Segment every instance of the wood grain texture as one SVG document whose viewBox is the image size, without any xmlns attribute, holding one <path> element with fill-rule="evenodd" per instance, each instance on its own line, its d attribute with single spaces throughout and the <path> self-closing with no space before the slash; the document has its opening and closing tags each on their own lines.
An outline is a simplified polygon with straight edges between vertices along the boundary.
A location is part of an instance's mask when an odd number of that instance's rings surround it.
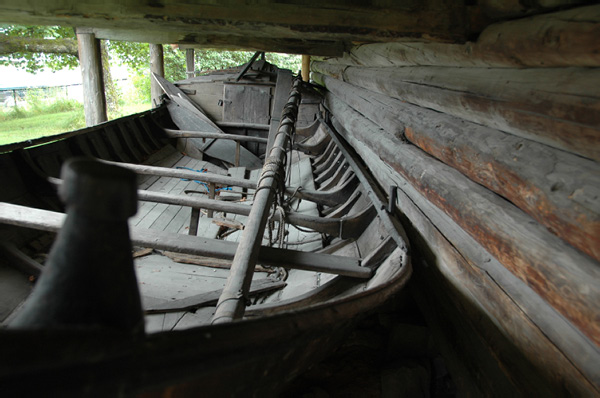
<svg viewBox="0 0 600 398">
<path fill-rule="evenodd" d="M 342 57 L 328 62 L 373 67 L 402 66 L 488 67 L 510 67 L 514 68 L 529 67 L 541 68 L 556 67 L 600 67 L 600 41 L 596 38 L 600 37 L 600 6 L 593 5 L 584 7 L 505 22 L 493 24 L 484 29 L 476 41 L 463 44 L 420 42 L 375 43 L 355 46 Z"/>
<path fill-rule="evenodd" d="M 390 134 L 404 137 L 431 155 L 458 170 L 472 180 L 492 190 L 510 201 L 546 227 L 553 233 L 596 260 L 600 262 L 600 203 L 597 199 L 600 194 L 600 164 L 536 142 L 524 139 L 437 112 L 408 104 L 392 98 L 321 75 L 317 77 L 331 93 L 355 109 L 360 109 L 361 113 Z"/>
<path fill-rule="evenodd" d="M 86 124 L 89 127 L 107 121 L 107 111 L 101 59 L 100 44 L 94 35 L 90 33 L 77 33 L 79 59 L 81 67 L 84 98 L 84 109 Z"/>
<path fill-rule="evenodd" d="M 313 62 L 313 70 L 370 90 L 378 92 L 409 103 L 428 108 L 542 143 L 595 160 L 600 160 L 600 147 L 597 143 L 600 136 L 600 99 L 596 87 L 600 86 L 600 68 L 565 68 L 511 69 L 453 68 L 435 67 L 369 68 L 329 64 L 322 62 Z"/>
<path fill-rule="evenodd" d="M 507 268 L 529 286 L 565 317 L 578 327 L 589 339 L 600 345 L 600 310 L 596 304 L 600 299 L 600 269 L 597 263 L 566 244 L 513 205 L 485 188 L 471 181 L 454 169 L 429 156 L 415 146 L 404 143 L 396 137 L 391 136 L 340 101 L 329 95 L 326 102 L 346 130 L 345 138 L 354 146 L 365 145 L 371 148 L 379 157 L 404 178 L 419 192 L 449 216 Z"/>
<path fill-rule="evenodd" d="M 164 69 L 164 59 L 163 48 L 162 44 L 149 44 L 150 56 L 150 69 L 151 73 L 155 73 L 159 76 L 164 77 L 165 74 Z M 160 86 L 155 79 L 151 79 L 151 95 L 152 107 L 157 107 L 160 103 L 160 97 L 163 92 Z"/>
<path fill-rule="evenodd" d="M 596 364 L 600 354 L 597 344 L 587 337 L 583 336 L 576 325 L 567 320 L 550 305 L 523 280 L 514 275 L 497 260 L 473 237 L 464 230 L 447 214 L 438 208 L 406 178 L 385 162 L 387 160 L 361 139 L 345 134 L 349 141 L 369 164 L 370 169 L 382 186 L 396 185 L 400 188 L 397 203 L 397 211 L 405 216 L 412 244 L 430 261 L 435 270 L 427 271 L 429 276 L 437 274 L 436 279 L 431 281 L 440 289 L 445 289 L 461 312 L 461 317 L 474 326 L 486 341 L 487 349 L 491 349 L 493 358 L 501 363 L 502 368 L 513 374 L 508 376 L 524 393 L 545 390 L 549 385 L 554 386 L 556 394 L 595 395 L 600 389 L 600 377 Z M 469 370 L 483 389 L 498 388 L 485 368 L 471 366 Z M 390 140 L 376 136 L 377 130 L 370 129 L 365 133 L 383 141 L 383 145 L 389 145 Z M 462 358 L 469 350 L 467 345 L 464 352 L 459 352 Z M 401 151 L 393 156 L 403 156 Z M 479 353 L 472 353 L 476 358 Z"/>
<path fill-rule="evenodd" d="M 400 40 L 406 37 L 448 41 L 465 39 L 465 6 L 442 0 L 432 0 L 422 3 L 412 1 L 392 2 L 371 1 L 347 3 L 331 0 L 317 3 L 300 1 L 286 2 L 273 1 L 249 2 L 237 0 L 220 3 L 209 1 L 184 2 L 180 1 L 164 1 L 159 3 L 140 1 L 131 1 L 124 4 L 117 0 L 109 0 L 101 3 L 89 0 L 79 1 L 28 1 L 6 0 L 0 7 L 0 20 L 10 23 L 85 26 L 93 27 L 99 38 L 146 42 L 184 44 L 205 47 L 227 46 L 240 48 L 276 51 L 286 50 L 300 54 L 330 55 L 336 52 L 340 55 L 345 45 L 355 42 L 386 41 Z"/>
</svg>

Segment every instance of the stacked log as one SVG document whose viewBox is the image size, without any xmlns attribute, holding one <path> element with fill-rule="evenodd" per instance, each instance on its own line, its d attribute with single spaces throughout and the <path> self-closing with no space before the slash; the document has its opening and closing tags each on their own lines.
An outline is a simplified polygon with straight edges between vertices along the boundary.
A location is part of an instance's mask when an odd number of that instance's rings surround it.
<svg viewBox="0 0 600 398">
<path fill-rule="evenodd" d="M 492 379 L 501 374 L 516 391 L 568 395 L 594 395 L 600 393 L 600 299 L 600 99 L 600 64 L 597 35 L 600 24 L 600 6 L 591 6 L 487 27 L 476 44 L 379 44 L 358 46 L 343 58 L 313 63 L 313 79 L 327 89 L 326 102 L 335 128 L 352 144 L 382 186 L 398 185 L 397 209 L 426 264 L 420 286 L 445 293 L 432 293 L 443 307 L 452 306 L 461 320 L 454 322 L 456 336 L 460 321 L 467 322 L 489 353 L 488 378 L 463 367 L 482 393 L 493 391 Z M 448 345 L 469 346 L 468 337 L 456 338 Z M 526 48 L 536 48 L 533 58 L 524 53 Z M 556 37 L 565 39 L 559 43 L 543 38 Z M 454 304 L 440 303 L 444 297 Z M 468 355 L 480 359 L 481 353 Z"/>
</svg>

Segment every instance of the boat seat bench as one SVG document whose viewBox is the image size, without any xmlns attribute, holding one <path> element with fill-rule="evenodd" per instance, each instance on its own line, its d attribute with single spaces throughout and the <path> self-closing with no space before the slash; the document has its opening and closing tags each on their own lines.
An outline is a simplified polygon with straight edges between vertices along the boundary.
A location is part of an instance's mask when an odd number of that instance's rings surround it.
<svg viewBox="0 0 600 398">
<path fill-rule="evenodd" d="M 318 272 L 330 273 L 344 276 L 360 278 L 370 278 L 373 270 L 360 266 L 360 259 L 310 252 L 306 252 L 262 246 L 259 252 L 258 263 L 265 265 Z M 238 243 L 187 235 L 175 234 L 136 228 L 130 228 L 130 234 L 133 245 L 188 254 L 205 256 L 226 259 L 233 259 Z M 66 214 L 6 203 L 0 203 L 0 222 L 7 224 L 23 227 L 54 232 L 58 232 L 63 224 Z"/>
</svg>

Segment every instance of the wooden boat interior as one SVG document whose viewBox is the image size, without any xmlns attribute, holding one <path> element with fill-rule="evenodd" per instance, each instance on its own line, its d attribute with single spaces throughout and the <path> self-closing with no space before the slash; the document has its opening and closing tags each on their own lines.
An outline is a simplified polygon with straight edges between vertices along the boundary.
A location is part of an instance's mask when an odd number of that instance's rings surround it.
<svg viewBox="0 0 600 398">
<path fill-rule="evenodd" d="M 0 160 L 4 184 L 0 214 L 2 242 L 0 322 L 12 332 L 12 325 L 30 305 L 34 283 L 44 272 L 44 264 L 68 214 L 57 193 L 67 182 L 61 169 L 70 159 L 129 170 L 137 175 L 137 213 L 128 220 L 134 265 L 144 316 L 145 336 L 184 330 L 211 330 L 217 323 L 285 316 L 302 311 L 323 311 L 345 302 L 352 302 L 351 308 L 323 321 L 325 325 L 340 317 L 345 324 L 399 292 L 411 273 L 407 244 L 401 228 L 386 209 L 385 196 L 369 176 L 366 168 L 326 121 L 327 111 L 319 105 L 319 94 L 288 71 L 277 70 L 264 63 L 237 84 L 230 74 L 200 77 L 177 84 L 161 81 L 166 93 L 163 105 L 156 109 L 67 134 L 48 144 L 24 143 L 4 148 Z M 273 198 L 264 217 L 264 230 L 258 232 L 260 250 L 249 272 L 250 284 L 238 298 L 243 303 L 242 315 L 217 317 L 217 309 L 234 269 L 235 258 L 241 250 L 250 251 L 243 242 L 245 232 L 261 222 L 251 218 L 256 199 L 271 160 L 267 147 L 274 136 L 285 137 L 288 143 L 272 144 L 271 155 L 283 144 L 281 176 L 272 179 L 275 187 L 261 190 Z M 194 103 L 192 93 L 216 86 L 224 92 L 225 103 L 230 106 L 215 123 L 200 106 L 211 94 Z M 295 127 L 286 114 L 295 95 L 297 106 L 291 113 L 297 119 Z M 268 101 L 253 101 L 253 97 L 269 95 Z M 119 286 L 103 286 L 118 295 Z M 264 118 L 264 112 L 284 115 Z M 205 145 L 210 141 L 227 145 Z M 104 264 L 87 264 L 93 268 Z"/>
</svg>

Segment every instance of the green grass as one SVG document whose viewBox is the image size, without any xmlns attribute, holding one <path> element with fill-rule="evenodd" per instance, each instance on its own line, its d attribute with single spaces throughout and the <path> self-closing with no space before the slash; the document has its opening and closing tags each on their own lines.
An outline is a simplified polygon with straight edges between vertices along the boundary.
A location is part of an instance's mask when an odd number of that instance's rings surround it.
<svg viewBox="0 0 600 398">
<path fill-rule="evenodd" d="M 63 112 L 37 115 L 24 118 L 11 119 L 0 122 L 0 145 L 23 141 L 57 134 L 67 131 L 74 130 L 85 126 L 83 115 L 76 111 Z"/>
<path fill-rule="evenodd" d="M 17 108 L 6 111 L 0 111 L 0 145 L 9 144 L 62 133 L 78 129 L 85 127 L 85 121 L 83 111 L 81 104 L 74 105 L 69 108 L 61 105 L 51 104 L 42 108 L 38 107 L 33 107 L 33 109 L 26 110 L 22 108 Z M 110 120 L 127 115 L 144 111 L 151 108 L 150 102 L 146 103 L 135 103 L 123 104 L 117 112 L 112 112 L 108 115 Z"/>
</svg>

